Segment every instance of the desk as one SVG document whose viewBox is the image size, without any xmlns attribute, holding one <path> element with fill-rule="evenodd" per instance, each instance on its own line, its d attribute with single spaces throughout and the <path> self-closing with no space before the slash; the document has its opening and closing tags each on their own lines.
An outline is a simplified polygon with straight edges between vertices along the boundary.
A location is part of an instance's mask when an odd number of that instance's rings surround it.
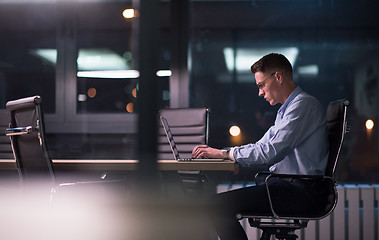
<svg viewBox="0 0 379 240">
<path fill-rule="evenodd" d="M 114 160 L 108 159 L 104 160 L 80 159 L 52 159 L 53 163 L 54 169 L 59 170 L 77 170 L 82 171 L 90 170 L 94 170 L 115 171 L 113 170 L 127 171 L 136 170 L 137 168 L 138 160 Z M 174 160 L 158 160 L 158 169 L 163 171 L 178 170 L 204 170 L 227 171 L 235 171 L 235 162 L 228 160 L 221 162 L 178 162 Z M 6 169 L 13 170 L 17 169 L 17 165 L 14 159 L 0 159 L 0 169 Z"/>
</svg>

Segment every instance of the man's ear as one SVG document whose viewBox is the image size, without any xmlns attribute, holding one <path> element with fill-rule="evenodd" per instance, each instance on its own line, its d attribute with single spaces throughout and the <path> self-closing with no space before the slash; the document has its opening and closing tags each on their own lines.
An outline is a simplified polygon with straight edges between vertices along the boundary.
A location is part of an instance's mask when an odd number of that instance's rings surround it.
<svg viewBox="0 0 379 240">
<path fill-rule="evenodd" d="M 275 75 L 275 80 L 279 82 L 280 83 L 282 83 L 284 79 L 282 78 L 284 77 L 282 73 L 280 72 L 276 72 Z"/>
</svg>

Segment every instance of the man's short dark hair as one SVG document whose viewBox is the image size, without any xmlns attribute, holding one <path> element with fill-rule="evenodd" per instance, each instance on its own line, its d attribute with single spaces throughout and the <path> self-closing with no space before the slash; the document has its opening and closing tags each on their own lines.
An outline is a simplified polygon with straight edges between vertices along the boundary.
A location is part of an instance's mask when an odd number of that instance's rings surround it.
<svg viewBox="0 0 379 240">
<path fill-rule="evenodd" d="M 254 75 L 257 72 L 266 72 L 267 70 L 274 69 L 281 69 L 285 71 L 288 71 L 292 73 L 292 66 L 288 59 L 283 55 L 278 53 L 271 53 L 269 54 L 264 56 L 259 60 L 252 65 L 251 67 L 251 71 Z"/>
</svg>

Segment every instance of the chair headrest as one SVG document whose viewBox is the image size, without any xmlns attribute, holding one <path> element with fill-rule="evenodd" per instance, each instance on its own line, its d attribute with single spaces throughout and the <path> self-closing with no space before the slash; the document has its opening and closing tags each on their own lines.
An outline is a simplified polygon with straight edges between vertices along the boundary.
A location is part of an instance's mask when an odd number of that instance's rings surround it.
<svg viewBox="0 0 379 240">
<path fill-rule="evenodd" d="M 42 103 L 42 99 L 40 96 L 36 95 L 37 96 L 28 97 L 16 100 L 10 101 L 6 103 L 6 109 L 9 111 L 18 110 L 16 109 L 31 107 L 36 107 L 34 106 L 39 105 Z"/>
<path fill-rule="evenodd" d="M 350 105 L 350 103 L 348 100 L 344 99 L 340 100 L 337 100 L 332 102 L 328 105 L 327 114 L 327 120 L 328 122 L 333 121 L 338 121 L 342 119 L 340 118 L 344 116 L 343 115 L 344 107 Z"/>
</svg>

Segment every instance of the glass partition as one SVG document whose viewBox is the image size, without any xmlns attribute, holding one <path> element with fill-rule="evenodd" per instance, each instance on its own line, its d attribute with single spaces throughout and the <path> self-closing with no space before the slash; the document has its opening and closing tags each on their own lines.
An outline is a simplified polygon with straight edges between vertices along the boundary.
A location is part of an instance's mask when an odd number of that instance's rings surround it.
<svg viewBox="0 0 379 240">
<path fill-rule="evenodd" d="M 210 107 L 211 113 L 210 145 L 221 147 L 244 144 L 257 141 L 273 122 L 279 106 L 271 107 L 264 99 L 259 97 L 254 77 L 249 70 L 251 65 L 262 56 L 271 52 L 278 52 L 287 56 L 293 65 L 295 82 L 304 90 L 316 97 L 326 109 L 329 102 L 337 99 L 346 98 L 350 100 L 349 123 L 353 130 L 347 135 L 339 167 L 341 181 L 378 181 L 378 151 L 379 141 L 375 134 L 375 128 L 370 130 L 365 127 L 366 120 L 371 119 L 376 123 L 379 119 L 378 97 L 379 57 L 379 35 L 377 18 L 374 9 L 378 7 L 378 3 L 350 1 L 199 1 L 191 1 L 190 78 L 190 103 L 192 107 Z M 235 138 L 229 134 L 229 128 L 235 125 L 240 126 L 241 134 Z"/>
<path fill-rule="evenodd" d="M 78 40 L 77 57 L 77 81 L 76 85 L 77 91 L 76 113 L 80 114 L 93 113 L 135 113 L 137 109 L 136 105 L 139 88 L 138 53 L 138 10 L 133 8 L 134 6 L 131 1 L 124 1 L 124 3 L 83 3 L 79 5 L 78 12 L 78 31 L 77 36 Z M 160 68 L 157 72 L 156 81 L 159 81 L 160 102 L 159 107 L 163 108 L 168 106 L 169 102 L 169 77 L 172 73 L 169 69 L 169 60 L 166 56 L 170 54 L 167 32 L 162 30 L 162 52 L 160 59 Z"/>
<path fill-rule="evenodd" d="M 349 120 L 352 130 L 347 136 L 339 167 L 341 181 L 379 182 L 378 146 L 379 98 L 378 80 L 379 76 L 379 23 L 376 11 L 379 6 L 375 1 L 316 1 L 310 0 L 244 1 L 189 0 L 189 6 L 172 1 L 159 1 L 160 38 L 150 40 L 159 42 L 159 68 L 156 74 L 159 94 L 158 109 L 171 106 L 186 107 L 207 107 L 211 110 L 209 144 L 215 147 L 238 145 L 257 141 L 274 120 L 278 106 L 272 107 L 260 97 L 249 68 L 258 58 L 270 52 L 284 53 L 293 63 L 295 81 L 303 89 L 318 98 L 324 107 L 332 100 L 346 98 L 350 99 Z M 138 27 L 134 18 L 124 18 L 123 13 L 125 9 L 133 9 L 133 0 L 106 1 L 102 0 L 54 1 L 34 1 L 22 0 L 15 4 L 10 1 L 0 1 L 0 112 L 4 110 L 6 100 L 37 94 L 43 96 L 50 150 L 55 157 L 80 158 L 135 158 L 138 111 L 136 106 L 139 88 L 138 55 L 136 51 L 139 43 L 135 38 Z M 230 126 L 239 126 L 241 135 L 233 137 L 229 132 Z"/>
<path fill-rule="evenodd" d="M 19 4 L 10 4 L 0 4 L 0 87 L 0 109 L 4 109 L 7 101 L 16 99 L 27 96 L 40 95 L 45 101 L 44 108 L 46 113 L 55 113 L 56 109 L 56 82 L 55 78 L 56 70 L 56 60 L 57 56 L 56 45 L 57 12 L 54 4 L 29 5 L 25 6 L 21 9 Z"/>
</svg>

